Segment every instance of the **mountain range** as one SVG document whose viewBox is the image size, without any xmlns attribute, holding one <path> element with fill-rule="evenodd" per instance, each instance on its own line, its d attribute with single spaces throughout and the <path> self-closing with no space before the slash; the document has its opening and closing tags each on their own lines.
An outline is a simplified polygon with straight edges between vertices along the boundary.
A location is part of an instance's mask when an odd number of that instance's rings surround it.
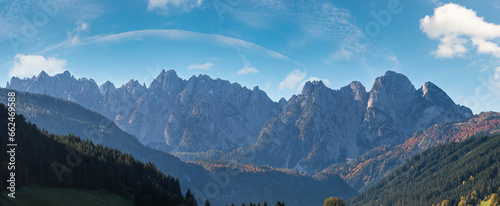
<svg viewBox="0 0 500 206">
<path fill-rule="evenodd" d="M 180 79 L 173 70 L 163 71 L 151 83 L 148 88 L 131 79 L 127 84 L 117 88 L 109 81 L 99 87 L 93 79 L 81 78 L 76 80 L 68 71 L 51 77 L 43 71 L 36 77 L 26 79 L 12 78 L 7 88 L 34 93 L 44 94 L 75 102 L 87 108 L 100 113 L 117 124 L 123 130 L 137 137 L 141 143 L 166 151 L 204 151 L 210 149 L 217 149 L 226 150 L 238 147 L 251 145 L 256 141 L 259 131 L 264 123 L 279 111 L 279 104 L 274 102 L 261 90 L 257 87 L 252 90 L 242 87 L 238 84 L 218 79 L 212 79 L 205 75 L 194 76 L 187 80 Z"/>
<path fill-rule="evenodd" d="M 95 144 L 99 144 L 107 148 L 115 149 L 130 155 L 140 161 L 152 163 L 163 173 L 178 178 L 183 193 L 190 189 L 199 202 L 203 203 L 206 199 L 210 200 L 211 205 L 223 205 L 235 202 L 268 201 L 266 202 L 285 201 L 289 205 L 320 204 L 327 196 L 334 195 L 347 199 L 356 195 L 356 191 L 351 188 L 337 174 L 327 174 L 319 176 L 312 176 L 294 171 L 268 167 L 264 169 L 254 170 L 247 170 L 255 166 L 238 164 L 227 162 L 223 163 L 226 167 L 219 170 L 205 169 L 206 164 L 195 162 L 184 162 L 169 154 L 144 146 L 133 136 L 121 130 L 114 123 L 98 113 L 85 108 L 75 103 L 46 95 L 36 94 L 25 92 L 16 92 L 16 111 L 37 127 L 56 134 L 63 135 L 71 134 L 78 136 L 83 140 L 90 140 Z M 6 104 L 9 90 L 0 88 L 0 102 Z M 289 188 L 286 193 L 282 192 L 282 188 Z M 304 187 L 311 188 L 303 191 Z"/>
<path fill-rule="evenodd" d="M 256 87 L 251 90 L 238 84 L 218 79 L 213 79 L 205 75 L 194 76 L 187 80 L 179 78 L 173 70 L 161 72 L 148 87 L 133 80 L 118 88 L 108 81 L 99 87 L 94 80 L 85 78 L 76 79 L 68 71 L 51 77 L 44 72 L 35 77 L 22 79 L 13 77 L 6 87 L 16 90 L 49 95 L 74 102 L 99 113 L 112 120 L 120 128 L 138 138 L 140 142 L 150 147 L 177 155 L 184 160 L 212 159 L 233 161 L 284 168 L 293 168 L 310 174 L 314 174 L 334 164 L 341 163 L 360 156 L 365 152 L 382 145 L 397 145 L 403 143 L 417 131 L 440 122 L 449 122 L 469 119 L 472 115 L 471 110 L 463 106 L 457 105 L 438 87 L 429 81 L 416 90 L 406 76 L 390 71 L 377 78 L 370 91 L 366 91 L 365 87 L 359 82 L 354 82 L 337 90 L 330 89 L 320 81 L 309 82 L 305 84 L 301 94 L 292 96 L 289 100 L 282 99 L 278 102 L 273 102 L 263 91 Z"/>
</svg>

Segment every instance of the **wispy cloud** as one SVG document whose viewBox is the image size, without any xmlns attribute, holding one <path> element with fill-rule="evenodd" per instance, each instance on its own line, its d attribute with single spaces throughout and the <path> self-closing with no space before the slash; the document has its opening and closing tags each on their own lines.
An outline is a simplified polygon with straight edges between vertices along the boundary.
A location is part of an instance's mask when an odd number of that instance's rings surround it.
<svg viewBox="0 0 500 206">
<path fill-rule="evenodd" d="M 258 70 L 254 67 L 249 67 L 245 66 L 245 67 L 237 72 L 238 75 L 243 75 L 250 74 L 253 73 L 251 74 L 256 74 L 260 71 Z"/>
<path fill-rule="evenodd" d="M 291 73 L 287 74 L 286 78 L 282 81 L 280 83 L 278 87 L 278 89 L 279 91 L 287 89 L 295 89 L 299 83 L 301 83 L 306 77 L 306 72 L 302 72 L 298 69 L 294 70 Z"/>
<path fill-rule="evenodd" d="M 90 26 L 89 25 L 88 23 L 81 21 L 79 21 L 74 24 L 76 24 L 76 28 L 72 30 L 67 32 L 68 41 L 72 42 L 70 43 L 75 43 L 79 42 L 80 38 L 80 33 L 83 32 L 89 31 Z"/>
<path fill-rule="evenodd" d="M 187 67 L 188 70 L 207 70 L 211 69 L 214 65 L 213 63 L 209 62 L 208 62 L 204 64 L 192 64 Z"/>
<path fill-rule="evenodd" d="M 57 25 L 70 25 L 75 23 L 73 22 L 83 21 L 87 22 L 100 17 L 104 12 L 103 6 L 98 1 L 76 1 L 68 0 L 46 1 L 26 1 L 10 1 L 4 2 L 0 11 L 0 42 L 4 41 L 15 36 L 22 38 L 26 41 L 34 39 L 39 40 L 38 31 L 43 30 L 48 24 L 53 25 L 57 21 Z M 26 32 L 22 32 L 28 27 L 32 27 L 35 26 L 36 30 L 26 35 Z M 32 18 L 35 13 L 40 18 L 35 22 Z M 54 28 L 53 32 L 60 32 L 60 30 L 55 30 Z"/>
<path fill-rule="evenodd" d="M 169 14 L 167 13 L 173 10 L 187 12 L 193 9 L 201 6 L 204 0 L 148 0 L 148 9 L 151 10 L 159 11 L 163 14 Z"/>
<path fill-rule="evenodd" d="M 476 52 L 480 54 L 485 54 L 500 58 L 500 46 L 493 41 L 500 38 L 500 25 L 493 24 L 485 21 L 483 17 L 479 17 L 476 11 L 469 9 L 457 4 L 449 3 L 435 9 L 432 17 L 428 15 L 420 20 L 420 29 L 431 39 L 439 39 L 440 43 L 438 47 L 434 52 L 435 56 L 439 58 L 451 58 L 457 56 L 462 56 L 469 51 L 469 45 L 472 45 L 476 47 Z"/>
<path fill-rule="evenodd" d="M 329 86 L 332 82 L 325 78 L 311 77 L 307 78 L 307 73 L 303 72 L 298 69 L 297 69 L 295 70 L 294 70 L 288 74 L 287 74 L 286 78 L 281 81 L 278 87 L 278 91 L 284 90 L 287 89 L 294 90 L 298 92 L 302 91 L 302 89 L 307 82 L 317 81 L 321 81 L 327 86 Z"/>
<path fill-rule="evenodd" d="M 25 77 L 30 77 L 34 75 L 38 75 L 43 69 L 48 75 L 53 75 L 64 72 L 66 69 L 67 64 L 66 60 L 58 59 L 54 57 L 50 57 L 46 58 L 42 56 L 36 55 L 31 55 L 17 54 L 14 59 L 14 65 L 10 68 L 9 77 L 13 77 L 14 76 L 22 78 Z"/>
<path fill-rule="evenodd" d="M 284 24 L 293 25 L 293 36 L 288 43 L 288 46 L 299 47 L 318 40 L 326 41 L 332 45 L 332 51 L 347 51 L 338 55 L 336 59 L 350 58 L 355 54 L 364 52 L 366 48 L 366 44 L 361 41 L 363 36 L 361 30 L 356 26 L 355 19 L 347 9 L 337 7 L 332 3 L 321 1 L 287 0 L 279 0 L 263 1 L 254 0 L 250 1 L 242 1 L 229 11 L 236 20 L 259 29 L 271 29 Z"/>
<path fill-rule="evenodd" d="M 323 79 L 316 77 L 311 77 L 303 81 L 298 85 L 296 89 L 297 89 L 298 92 L 302 91 L 302 89 L 307 82 L 320 81 L 322 81 L 326 86 L 330 86 L 332 82 L 327 79 Z"/>
<path fill-rule="evenodd" d="M 227 47 L 232 47 L 238 50 L 246 50 L 253 51 L 257 53 L 263 53 L 273 58 L 280 59 L 289 59 L 289 58 L 279 53 L 250 42 L 235 38 L 214 34 L 207 34 L 182 30 L 136 30 L 127 32 L 101 36 L 96 36 L 82 39 L 78 42 L 65 41 L 45 49 L 40 53 L 42 53 L 61 48 L 65 48 L 81 46 L 93 44 L 100 44 L 118 42 L 137 38 L 156 37 L 161 37 L 164 39 L 189 41 L 208 42 Z"/>
</svg>

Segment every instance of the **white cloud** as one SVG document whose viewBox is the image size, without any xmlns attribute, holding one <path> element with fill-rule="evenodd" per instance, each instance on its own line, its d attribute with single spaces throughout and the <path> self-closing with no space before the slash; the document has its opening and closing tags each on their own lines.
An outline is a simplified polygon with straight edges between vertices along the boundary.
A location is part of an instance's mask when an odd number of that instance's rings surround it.
<svg viewBox="0 0 500 206">
<path fill-rule="evenodd" d="M 268 91 L 272 84 L 272 81 L 270 81 L 266 83 L 262 89 L 264 91 L 268 92 Z"/>
<path fill-rule="evenodd" d="M 214 65 L 213 63 L 209 62 L 208 62 L 204 64 L 192 64 L 187 67 L 188 70 L 207 70 L 211 69 Z"/>
<path fill-rule="evenodd" d="M 89 25 L 89 24 L 82 21 L 78 21 L 77 23 L 76 21 L 76 28 L 71 31 L 68 31 L 67 33 L 68 41 L 72 43 L 73 44 L 79 43 L 80 39 L 80 33 L 85 31 L 89 31 L 90 26 Z"/>
<path fill-rule="evenodd" d="M 42 56 L 36 55 L 29 55 L 17 54 L 14 59 L 14 64 L 9 73 L 9 77 L 17 76 L 21 78 L 26 77 L 30 77 L 34 75 L 38 75 L 43 69 L 48 75 L 53 75 L 64 72 L 67 65 L 66 60 L 56 59 L 58 58 L 52 57 L 46 58 Z"/>
<path fill-rule="evenodd" d="M 441 43 L 439 44 L 438 49 L 433 53 L 439 58 L 451 58 L 455 56 L 462 56 L 467 52 L 467 48 L 463 45 L 468 42 L 465 39 L 454 36 L 446 36 L 440 39 Z"/>
<path fill-rule="evenodd" d="M 500 81 L 500 67 L 498 67 L 495 69 L 495 73 L 493 79 L 496 81 Z"/>
<path fill-rule="evenodd" d="M 237 72 L 238 75 L 244 75 L 249 74 L 251 73 L 256 74 L 260 71 L 258 70 L 254 67 L 249 67 L 245 66 L 245 67 Z"/>
<path fill-rule="evenodd" d="M 76 23 L 77 25 L 76 31 L 80 32 L 83 31 L 88 31 L 89 27 L 88 23 L 82 22 L 84 21 L 80 21 Z"/>
<path fill-rule="evenodd" d="M 327 86 L 328 86 L 332 83 L 327 79 L 321 79 L 317 77 L 311 77 L 306 80 L 302 81 L 296 89 L 300 92 L 303 88 L 306 83 L 310 81 L 310 82 L 317 81 L 321 81 Z"/>
<path fill-rule="evenodd" d="M 203 0 L 148 0 L 148 9 L 151 10 L 156 10 L 165 11 L 165 15 L 168 10 L 176 9 L 174 10 L 180 11 L 178 10 L 185 11 L 189 11 L 194 8 L 202 6 Z"/>
<path fill-rule="evenodd" d="M 287 74 L 286 78 L 282 81 L 280 83 L 278 87 L 278 89 L 279 91 L 287 89 L 295 89 L 300 82 L 303 81 L 304 78 L 306 78 L 306 72 L 302 72 L 298 69 L 294 70 L 291 73 Z"/>
<path fill-rule="evenodd" d="M 435 9 L 432 17 L 428 15 L 420 20 L 420 28 L 430 39 L 439 39 L 440 43 L 437 50 L 434 53 L 436 57 L 449 58 L 462 55 L 468 51 L 467 47 L 469 42 L 477 48 L 477 52 L 481 54 L 488 54 L 500 58 L 500 47 L 491 40 L 494 40 L 500 38 L 500 25 L 486 22 L 483 17 L 478 17 L 476 12 L 454 3 L 449 3 Z"/>
<path fill-rule="evenodd" d="M 490 42 L 480 38 L 476 38 L 472 39 L 473 44 L 477 46 L 478 47 L 477 51 L 482 54 L 489 54 L 494 56 L 500 58 L 500 47 L 496 43 Z"/>
</svg>

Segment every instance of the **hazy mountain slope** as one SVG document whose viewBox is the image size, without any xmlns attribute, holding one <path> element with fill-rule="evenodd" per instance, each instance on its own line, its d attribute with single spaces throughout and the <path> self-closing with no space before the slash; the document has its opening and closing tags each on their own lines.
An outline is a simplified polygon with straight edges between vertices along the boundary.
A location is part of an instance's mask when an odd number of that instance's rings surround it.
<svg viewBox="0 0 500 206">
<path fill-rule="evenodd" d="M 256 142 L 260 129 L 265 122 L 279 112 L 279 105 L 271 100 L 263 91 L 256 87 L 252 90 L 242 87 L 238 84 L 218 79 L 212 79 L 205 75 L 194 76 L 187 80 L 180 79 L 175 72 L 171 70 L 161 72 L 158 76 L 147 88 L 133 80 L 117 89 L 110 81 L 99 86 L 91 79 L 82 78 L 77 80 L 68 72 L 50 77 L 44 72 L 40 73 L 37 77 L 21 79 L 13 77 L 6 87 L 16 90 L 44 94 L 75 102 L 85 107 L 102 114 L 113 121 L 123 130 L 137 137 L 144 144 L 166 151 L 202 151 L 210 149 L 216 149 L 227 150 L 250 145 Z"/>
<path fill-rule="evenodd" d="M 460 143 L 450 143 L 431 148 L 414 157 L 383 180 L 367 190 L 360 195 L 350 200 L 351 205 L 430 205 L 440 203 L 444 200 L 450 200 L 449 205 L 457 205 L 462 196 L 469 198 L 469 195 L 475 193 L 471 199 L 476 198 L 476 204 L 484 197 L 494 192 L 498 192 L 500 187 L 500 138 L 499 134 L 494 135 L 477 137 L 468 139 Z"/>
<path fill-rule="evenodd" d="M 80 134 L 85 138 L 92 140 L 102 140 L 101 142 L 109 147 L 128 151 L 141 161 L 154 163 L 162 172 L 179 178 L 183 191 L 190 189 L 200 201 L 204 202 L 204 198 L 208 198 L 212 205 L 224 205 L 231 202 L 242 202 L 257 196 L 269 202 L 278 200 L 285 201 L 291 205 L 303 205 L 308 203 L 302 201 L 302 196 L 288 194 L 302 194 L 313 199 L 324 200 L 326 194 L 349 198 L 356 194 L 343 180 L 336 175 L 328 175 L 321 179 L 303 175 L 299 176 L 280 171 L 273 172 L 271 176 L 267 173 L 262 175 L 248 171 L 244 171 L 230 174 L 228 184 L 224 183 L 225 179 L 219 179 L 220 173 L 210 173 L 200 166 L 190 163 L 185 163 L 173 156 L 144 146 L 138 142 L 136 138 L 120 130 L 113 123 L 97 113 L 86 109 L 74 103 L 45 95 L 17 92 L 18 106 L 18 112 L 24 114 L 26 118 L 41 128 L 63 134 L 65 133 Z M 0 88 L 0 102 L 5 102 L 8 90 Z M 317 188 L 316 190 L 304 190 L 301 182 L 306 182 L 310 187 Z M 103 132 L 102 139 L 93 137 L 87 133 L 98 134 L 101 128 Z M 218 187 L 219 192 L 215 195 L 211 189 L 206 193 L 205 188 L 213 189 L 214 185 Z M 260 187 L 248 187 L 241 182 L 250 182 Z M 272 177 L 277 178 L 281 181 L 268 181 Z M 290 188 L 285 192 L 280 192 L 282 188 Z M 274 190 L 276 193 L 269 193 L 268 190 Z M 315 192 L 320 190 L 324 193 Z"/>
<path fill-rule="evenodd" d="M 352 189 L 337 175 L 322 175 L 313 177 L 295 170 L 274 168 L 266 166 L 249 165 L 219 161 L 198 161 L 193 163 L 204 166 L 208 170 L 215 174 L 237 174 L 237 178 L 230 178 L 231 184 L 237 185 L 237 187 L 227 188 L 221 188 L 220 191 L 229 196 L 241 194 L 248 194 L 235 202 L 275 202 L 279 200 L 286 202 L 286 205 L 322 205 L 324 199 L 334 194 L 344 199 L 348 199 L 357 195 L 358 193 Z M 294 184 L 283 185 L 285 181 Z M 254 191 L 259 189 L 260 193 Z M 230 196 L 224 199 L 231 199 Z M 229 205 L 233 202 L 226 202 Z M 259 179 L 259 181 L 254 180 Z"/>
<path fill-rule="evenodd" d="M 95 145 L 88 141 L 82 141 L 77 137 L 71 135 L 67 136 L 57 136 L 43 132 L 31 123 L 26 123 L 24 117 L 17 115 L 15 119 L 15 158 L 15 179 L 16 189 L 20 189 L 22 186 L 34 184 L 46 187 L 57 187 L 96 190 L 104 189 L 110 192 L 125 196 L 133 195 L 133 200 L 136 205 L 180 205 L 187 203 L 184 199 L 180 189 L 179 181 L 170 176 L 166 176 L 156 169 L 154 165 L 141 163 L 131 156 L 99 145 Z M 0 128 L 2 143 L 0 147 L 3 151 L 9 151 L 7 144 L 8 118 L 0 118 Z M 2 151 L 0 155 L 1 171 L 12 171 L 7 168 L 11 154 Z M 7 117 L 9 112 L 4 104 L 0 104 L 0 116 Z M 9 172 L 2 172 L 0 176 L 5 180 L 11 178 Z M 6 190 L 8 182 L 2 181 L 0 185 L 2 190 Z M 197 204 L 187 204 L 193 206 Z"/>
<path fill-rule="evenodd" d="M 487 112 L 476 115 L 467 121 L 451 123 L 443 123 L 437 124 L 425 130 L 416 132 L 413 137 L 409 139 L 403 144 L 395 146 L 383 146 L 375 148 L 358 158 L 347 163 L 333 165 L 322 172 L 325 173 L 331 173 L 338 174 L 345 179 L 347 183 L 358 191 L 362 191 L 376 183 L 397 168 L 402 165 L 415 154 L 418 154 L 431 147 L 452 142 L 458 142 L 463 141 L 470 137 L 475 135 L 500 133 L 500 113 L 490 112 Z"/>
</svg>

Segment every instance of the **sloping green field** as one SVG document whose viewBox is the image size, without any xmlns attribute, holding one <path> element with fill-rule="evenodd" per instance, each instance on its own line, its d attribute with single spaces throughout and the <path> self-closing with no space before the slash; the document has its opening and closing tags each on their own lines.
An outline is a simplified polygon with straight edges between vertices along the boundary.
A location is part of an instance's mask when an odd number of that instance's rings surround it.
<svg viewBox="0 0 500 206">
<path fill-rule="evenodd" d="M 14 199 L 7 196 L 8 191 L 2 192 L 0 198 L 0 205 L 23 205 L 54 206 L 63 206 L 67 205 L 76 206 L 95 206 L 102 205 L 111 206 L 128 205 L 133 206 L 133 198 L 124 197 L 102 190 L 99 191 L 91 190 L 71 189 L 61 188 L 43 187 L 32 185 L 34 186 L 26 186 L 17 191 Z"/>
</svg>

